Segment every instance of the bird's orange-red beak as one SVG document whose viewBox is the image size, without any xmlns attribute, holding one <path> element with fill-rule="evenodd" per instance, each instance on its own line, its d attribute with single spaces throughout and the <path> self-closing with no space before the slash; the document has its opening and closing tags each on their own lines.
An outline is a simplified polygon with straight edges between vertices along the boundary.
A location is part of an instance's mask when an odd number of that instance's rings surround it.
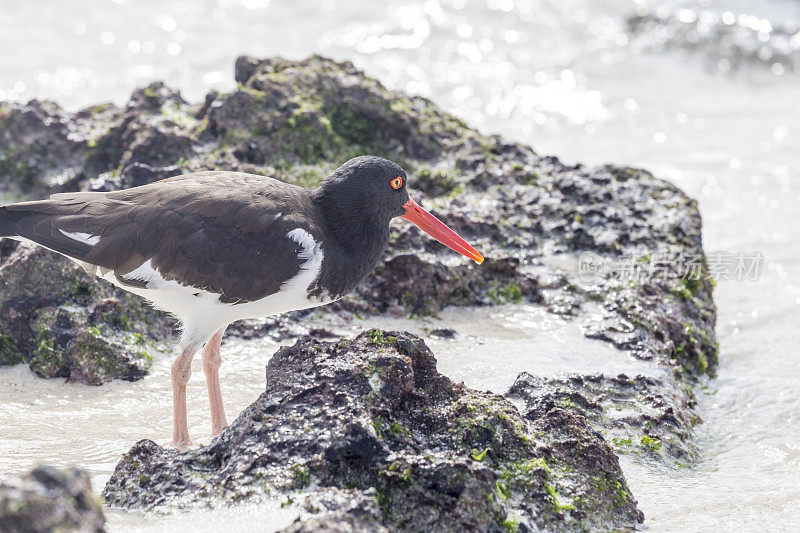
<svg viewBox="0 0 800 533">
<path fill-rule="evenodd" d="M 407 212 L 401 217 L 413 223 L 433 238 L 457 252 L 473 260 L 479 264 L 483 262 L 484 257 L 471 246 L 462 238 L 446 225 L 434 216 L 419 206 L 413 199 L 409 199 L 403 206 Z"/>
</svg>

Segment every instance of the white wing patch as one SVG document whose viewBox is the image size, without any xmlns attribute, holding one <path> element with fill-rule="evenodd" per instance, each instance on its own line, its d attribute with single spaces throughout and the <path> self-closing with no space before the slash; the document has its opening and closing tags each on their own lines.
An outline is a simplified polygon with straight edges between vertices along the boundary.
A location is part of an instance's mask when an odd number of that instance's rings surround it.
<svg viewBox="0 0 800 533">
<path fill-rule="evenodd" d="M 288 232 L 286 236 L 300 245 L 302 249 L 298 254 L 298 258 L 306 261 L 300 265 L 301 269 L 306 270 L 316 270 L 322 261 L 323 255 L 317 244 L 308 232 L 301 228 L 297 228 Z"/>
<path fill-rule="evenodd" d="M 95 236 L 88 233 L 80 232 L 69 232 L 59 229 L 60 232 L 69 238 L 86 244 L 92 246 L 96 245 L 100 241 L 100 236 Z"/>
<path fill-rule="evenodd" d="M 152 260 L 151 258 L 134 270 L 124 275 L 120 276 L 123 280 L 128 280 L 132 281 L 136 280 L 145 284 L 147 289 L 158 290 L 184 290 L 190 287 L 181 284 L 176 281 L 164 279 L 160 272 L 152 265 Z"/>
<path fill-rule="evenodd" d="M 283 283 L 277 293 L 268 297 L 267 299 L 277 296 L 283 296 L 291 306 L 293 310 L 321 305 L 330 301 L 324 301 L 320 303 L 313 303 L 309 299 L 308 290 L 311 285 L 319 276 L 324 255 L 320 245 L 313 239 L 312 235 L 302 228 L 297 228 L 288 232 L 286 236 L 299 244 L 302 248 L 298 253 L 298 258 L 305 261 L 300 266 L 300 272 L 296 275 Z"/>
</svg>

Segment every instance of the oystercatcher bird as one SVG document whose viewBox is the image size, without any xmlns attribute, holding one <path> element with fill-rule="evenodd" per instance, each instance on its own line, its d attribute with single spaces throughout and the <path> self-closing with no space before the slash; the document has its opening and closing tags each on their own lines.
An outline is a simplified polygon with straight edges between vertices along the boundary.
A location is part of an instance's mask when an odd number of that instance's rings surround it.
<svg viewBox="0 0 800 533">
<path fill-rule="evenodd" d="M 390 221 L 397 216 L 407 219 L 437 240 L 480 264 L 484 258 L 457 234 L 409 198 L 406 173 L 399 165 L 380 157 L 364 156 L 349 160 L 327 177 L 317 189 L 309 190 L 263 176 L 235 172 L 215 171 L 192 173 L 121 191 L 60 193 L 47 200 L 16 203 L 0 207 L 0 236 L 30 241 L 68 257 L 92 273 L 128 291 L 148 299 L 156 307 L 174 314 L 181 322 L 180 352 L 171 368 L 174 424 L 172 445 L 183 450 L 190 445 L 186 413 L 186 386 L 191 374 L 190 363 L 200 346 L 209 396 L 213 437 L 227 426 L 221 396 L 218 372 L 221 363 L 220 342 L 227 325 L 239 319 L 260 317 L 327 304 L 347 294 L 372 271 L 388 241 Z"/>
</svg>

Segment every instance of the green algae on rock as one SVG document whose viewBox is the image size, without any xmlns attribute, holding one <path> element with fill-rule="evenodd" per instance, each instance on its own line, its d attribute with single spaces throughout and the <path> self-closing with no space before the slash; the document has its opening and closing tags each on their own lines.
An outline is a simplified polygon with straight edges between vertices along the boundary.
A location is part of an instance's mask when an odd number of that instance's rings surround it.
<svg viewBox="0 0 800 533">
<path fill-rule="evenodd" d="M 405 332 L 369 330 L 348 341 L 320 342 L 304 337 L 293 346 L 280 349 L 267 364 L 267 390 L 208 446 L 182 453 L 160 447 L 148 440 L 138 442 L 119 464 L 102 494 L 108 504 L 134 509 L 278 498 L 296 503 L 302 510 L 298 525 L 342 520 L 340 505 L 343 498 L 353 510 L 347 513 L 360 529 L 376 527 L 406 531 L 433 530 L 448 531 L 482 530 L 499 531 L 513 524 L 533 530 L 569 531 L 583 529 L 634 527 L 641 517 L 612 450 L 582 417 L 555 408 L 533 423 L 520 415 L 512 403 L 501 396 L 456 384 L 437 372 L 435 358 L 422 340 Z"/>
<path fill-rule="evenodd" d="M 82 268 L 58 254 L 29 244 L 21 243 L 0 268 L 0 365 L 27 363 L 36 374 L 45 377 L 66 377 L 71 381 L 98 384 L 114 379 L 137 380 L 145 376 L 151 362 L 155 339 L 162 339 L 171 332 L 171 319 L 149 307 L 145 302 L 87 274 Z"/>
<path fill-rule="evenodd" d="M 694 427 L 700 419 L 693 409 L 694 401 L 693 396 L 677 387 L 668 374 L 659 380 L 643 376 L 630 377 L 623 375 L 612 377 L 601 375 L 575 375 L 563 378 L 541 378 L 522 372 L 505 396 L 524 402 L 523 415 L 536 422 L 553 409 L 562 409 L 584 418 L 592 429 L 602 434 L 605 440 L 619 453 L 636 455 L 645 460 L 654 460 L 673 465 L 686 465 L 698 460 L 698 451 L 693 441 Z"/>
<path fill-rule="evenodd" d="M 65 112 L 52 102 L 41 102 L 34 100 L 25 105 L 0 103 L 0 186 L 13 194 L 41 194 L 72 180 L 80 178 L 86 154 L 86 143 L 82 141 L 76 131 L 79 127 L 77 117 Z"/>
</svg>

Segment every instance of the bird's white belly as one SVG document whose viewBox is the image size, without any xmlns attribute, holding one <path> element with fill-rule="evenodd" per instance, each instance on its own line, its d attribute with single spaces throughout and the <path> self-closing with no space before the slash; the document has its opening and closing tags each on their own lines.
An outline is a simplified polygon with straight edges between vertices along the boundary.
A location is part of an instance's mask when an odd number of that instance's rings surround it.
<svg viewBox="0 0 800 533">
<path fill-rule="evenodd" d="M 229 323 L 239 319 L 264 317 L 286 312 L 329 304 L 333 299 L 320 299 L 309 296 L 308 289 L 319 273 L 302 269 L 296 276 L 285 282 L 277 292 L 255 301 L 234 303 L 220 302 L 220 294 L 161 279 L 162 283 L 149 283 L 147 288 L 133 287 L 119 282 L 112 271 L 100 277 L 127 291 L 141 296 L 152 302 L 155 307 L 174 314 L 182 320 L 198 316 L 214 316 Z"/>
</svg>

